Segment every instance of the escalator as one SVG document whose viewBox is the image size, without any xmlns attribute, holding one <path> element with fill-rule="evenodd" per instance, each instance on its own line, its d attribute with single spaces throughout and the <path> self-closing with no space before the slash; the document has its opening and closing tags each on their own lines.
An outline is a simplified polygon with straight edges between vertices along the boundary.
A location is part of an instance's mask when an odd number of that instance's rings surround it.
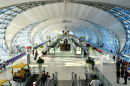
<svg viewBox="0 0 130 86">
<path fill-rule="evenodd" d="M 58 80 L 58 76 L 57 78 L 58 74 L 56 71 L 55 73 L 54 73 L 52 78 L 47 86 L 73 86 L 71 84 L 71 80 Z M 46 85 L 45 84 L 45 86 L 46 86 Z"/>
<path fill-rule="evenodd" d="M 38 80 L 41 76 L 41 74 L 34 74 L 29 82 L 25 84 L 27 85 L 24 86 L 33 86 L 33 82 L 37 82 Z"/>
<path fill-rule="evenodd" d="M 80 79 L 81 85 L 82 86 L 88 86 L 89 83 L 85 81 L 87 80 L 82 79 L 81 81 Z"/>
<path fill-rule="evenodd" d="M 43 80 L 42 82 L 41 76 L 38 78 L 36 83 L 35 86 L 52 86 L 57 86 L 57 81 L 58 81 L 57 77 L 58 73 L 56 72 L 54 73 L 52 78 L 47 77 L 46 81 L 45 81 L 44 85 L 43 84 Z M 30 84 L 30 85 L 27 86 L 34 86 Z M 33 80 L 32 79 L 32 81 L 33 81 Z"/>
<path fill-rule="evenodd" d="M 71 84 L 71 80 L 58 80 L 58 86 L 73 86 Z"/>
</svg>

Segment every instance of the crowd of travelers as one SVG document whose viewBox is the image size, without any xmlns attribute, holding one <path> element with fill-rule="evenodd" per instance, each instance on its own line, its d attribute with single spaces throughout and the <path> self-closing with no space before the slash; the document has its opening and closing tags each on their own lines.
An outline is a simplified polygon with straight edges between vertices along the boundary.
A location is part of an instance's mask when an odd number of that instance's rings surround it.
<svg viewBox="0 0 130 86">
<path fill-rule="evenodd" d="M 125 63 L 121 61 L 123 60 L 117 60 L 116 65 L 116 72 L 117 82 L 119 85 L 120 79 L 120 78 L 124 78 L 124 83 L 122 84 L 126 85 L 127 84 L 127 80 L 129 76 L 129 71 L 128 73 L 127 68 L 130 68 L 130 61 L 129 64 L 125 64 Z M 117 57 L 113 56 L 114 64 L 115 62 L 115 58 Z"/>
</svg>

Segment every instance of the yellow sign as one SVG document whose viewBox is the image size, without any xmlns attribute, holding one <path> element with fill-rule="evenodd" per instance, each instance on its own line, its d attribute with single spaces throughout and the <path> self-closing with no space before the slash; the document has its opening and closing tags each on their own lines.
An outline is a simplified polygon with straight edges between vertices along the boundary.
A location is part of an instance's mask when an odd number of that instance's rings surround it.
<svg viewBox="0 0 130 86">
<path fill-rule="evenodd" d="M 81 38 L 85 38 L 85 36 L 81 36 Z"/>
<path fill-rule="evenodd" d="M 49 37 L 51 36 L 46 36 Z"/>
</svg>

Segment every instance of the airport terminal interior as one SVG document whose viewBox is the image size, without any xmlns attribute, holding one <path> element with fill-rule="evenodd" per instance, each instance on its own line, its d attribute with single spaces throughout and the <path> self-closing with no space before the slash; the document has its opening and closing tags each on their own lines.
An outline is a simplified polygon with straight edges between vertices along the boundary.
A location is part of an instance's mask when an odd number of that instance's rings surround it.
<svg viewBox="0 0 130 86">
<path fill-rule="evenodd" d="M 0 0 L 0 86 L 100 86 L 98 85 L 91 84 L 95 76 L 97 76 L 97 79 L 101 82 L 101 86 L 130 86 L 130 0 Z M 121 71 L 119 75 L 117 75 L 117 70 Z M 45 71 L 46 78 L 43 76 Z M 49 75 L 46 75 L 48 71 Z M 118 80 L 120 74 L 120 79 Z"/>
</svg>

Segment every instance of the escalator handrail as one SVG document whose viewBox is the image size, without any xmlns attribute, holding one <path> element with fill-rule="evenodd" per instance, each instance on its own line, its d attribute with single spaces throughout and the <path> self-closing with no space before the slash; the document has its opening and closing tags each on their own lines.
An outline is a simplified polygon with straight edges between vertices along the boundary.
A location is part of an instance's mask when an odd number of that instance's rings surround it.
<svg viewBox="0 0 130 86">
<path fill-rule="evenodd" d="M 77 86 L 77 73 L 76 75 L 73 71 L 72 74 L 72 80 L 71 80 L 72 82 L 72 86 L 76 86 L 75 85 Z"/>
</svg>

